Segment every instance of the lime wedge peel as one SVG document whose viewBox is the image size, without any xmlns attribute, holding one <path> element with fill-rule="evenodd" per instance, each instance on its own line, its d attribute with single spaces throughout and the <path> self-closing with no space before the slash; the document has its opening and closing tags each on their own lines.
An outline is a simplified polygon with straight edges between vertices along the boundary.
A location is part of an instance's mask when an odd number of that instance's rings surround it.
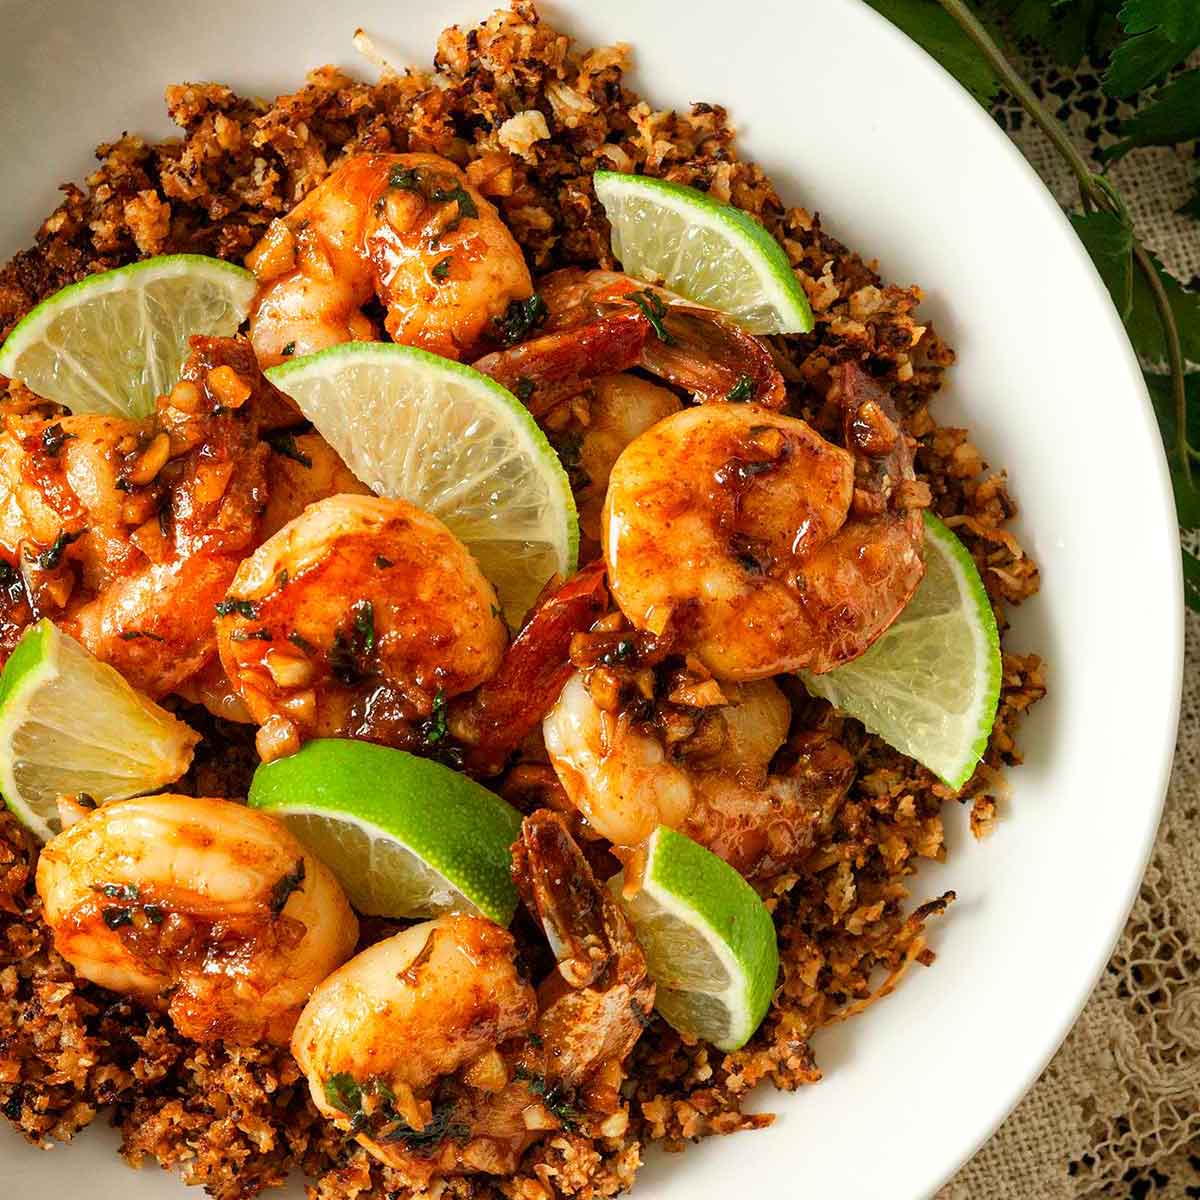
<svg viewBox="0 0 1200 1200">
<path fill-rule="evenodd" d="M 624 892 L 625 871 L 613 878 L 609 886 L 631 920 L 646 956 L 649 973 L 656 983 L 656 1009 L 678 1031 L 710 1042 L 726 1052 L 738 1049 L 752 1036 L 768 1010 L 775 987 L 779 962 L 776 935 L 771 916 L 757 894 L 734 868 L 683 834 L 661 825 L 647 842 L 639 887 L 629 896 Z"/>
<path fill-rule="evenodd" d="M 154 411 L 156 398 L 173 388 L 187 354 L 190 335 L 232 336 L 246 318 L 257 287 L 252 273 L 212 256 L 182 254 L 157 257 L 86 278 L 59 291 L 24 316 L 0 348 L 0 375 L 19 379 L 38 395 L 69 407 L 74 414 L 93 413 L 142 419 Z"/>
<path fill-rule="evenodd" d="M 1003 668 L 995 616 L 973 558 L 951 530 L 933 514 L 925 512 L 925 575 L 910 603 L 878 641 L 859 658 L 824 675 L 800 673 L 806 688 L 861 722 L 890 745 L 922 763 L 956 791 L 968 781 L 987 748 L 999 700 Z"/>
<path fill-rule="evenodd" d="M 101 803 L 152 792 L 180 778 L 189 768 L 198 734 L 130 686 L 115 669 L 99 661 L 73 639 L 44 618 L 25 632 L 0 674 L 0 791 L 10 809 L 28 830 L 44 841 L 58 832 L 57 796 L 85 793 Z"/>
<path fill-rule="evenodd" d="M 471 368 L 412 347 L 388 343 L 346 343 L 270 368 L 267 377 L 291 398 L 363 483 L 382 496 L 407 500 L 442 520 L 473 554 L 499 595 L 506 619 L 516 628 L 551 575 L 571 575 L 576 566 L 579 538 L 577 516 L 569 479 L 548 439 L 523 404 L 499 384 Z"/>
<path fill-rule="evenodd" d="M 480 914 L 507 926 L 516 911 L 517 893 L 510 874 L 512 845 L 519 834 L 521 819 L 518 812 L 475 781 L 436 762 L 393 749 L 351 739 L 318 739 L 305 744 L 297 754 L 260 766 L 253 777 L 247 803 L 283 821 L 294 835 L 335 873 L 356 908 L 364 914 L 412 918 L 432 917 L 449 912 Z"/>
<path fill-rule="evenodd" d="M 598 171 L 593 176 L 594 189 L 611 223 L 613 251 L 626 273 L 656 282 L 694 302 L 726 313 L 750 332 L 758 334 L 807 333 L 815 325 L 809 302 L 782 247 L 762 226 L 738 208 L 717 202 L 693 188 L 644 176 Z"/>
</svg>

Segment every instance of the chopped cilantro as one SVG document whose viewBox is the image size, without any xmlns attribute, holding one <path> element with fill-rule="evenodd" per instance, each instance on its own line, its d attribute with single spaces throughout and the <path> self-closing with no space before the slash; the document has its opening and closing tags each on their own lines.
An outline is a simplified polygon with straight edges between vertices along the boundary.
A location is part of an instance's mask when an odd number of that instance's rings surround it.
<svg viewBox="0 0 1200 1200">
<path fill-rule="evenodd" d="M 302 887 L 306 875 L 305 862 L 301 857 L 290 871 L 284 874 L 274 885 L 271 892 L 270 904 L 271 912 L 277 916 L 282 912 L 291 894 Z"/>
<path fill-rule="evenodd" d="M 513 392 L 522 402 L 527 404 L 532 397 L 535 389 L 535 385 L 533 380 L 524 376 L 520 376 L 515 382 L 512 389 Z"/>
<path fill-rule="evenodd" d="M 132 913 L 130 909 L 125 907 L 107 906 L 102 909 L 102 918 L 106 926 L 113 931 L 132 923 Z"/>
<path fill-rule="evenodd" d="M 312 458 L 298 449 L 294 435 L 291 431 L 283 430 L 270 432 L 263 438 L 275 452 L 298 463 L 306 468 L 312 468 Z"/>
<path fill-rule="evenodd" d="M 514 1079 L 525 1082 L 532 1093 L 540 1098 L 545 1108 L 562 1123 L 563 1127 L 569 1130 L 576 1125 L 580 1117 L 579 1111 L 563 1099 L 555 1086 L 549 1084 L 544 1077 L 518 1066 L 514 1072 Z"/>
<path fill-rule="evenodd" d="M 431 716 L 422 724 L 422 734 L 426 745 L 436 745 L 440 743 L 447 737 L 448 729 L 446 710 L 446 699 L 444 691 L 439 688 L 433 697 Z"/>
<path fill-rule="evenodd" d="M 98 891 L 110 899 L 129 901 L 138 900 L 139 892 L 137 885 L 130 883 L 117 884 L 113 883 L 94 885 L 94 890 Z"/>
<path fill-rule="evenodd" d="M 377 555 L 374 560 L 377 569 L 383 570 L 391 568 L 394 564 L 394 561 L 382 555 Z"/>
<path fill-rule="evenodd" d="M 291 356 L 294 354 L 296 347 L 296 341 L 290 341 L 282 347 L 281 354 L 284 356 Z"/>
<path fill-rule="evenodd" d="M 545 302 L 539 294 L 535 292 L 525 300 L 513 301 L 509 304 L 503 317 L 494 318 L 498 338 L 503 345 L 512 345 L 520 341 L 545 320 L 548 311 Z"/>
<path fill-rule="evenodd" d="M 288 641 L 295 646 L 307 654 L 315 654 L 317 649 L 315 645 L 298 632 L 294 631 L 288 634 Z"/>
<path fill-rule="evenodd" d="M 72 532 L 61 530 L 50 547 L 36 556 L 34 560 L 39 568 L 43 570 L 53 570 L 59 565 L 66 547 L 82 536 L 84 529 Z"/>
<path fill-rule="evenodd" d="M 242 599 L 234 597 L 228 597 L 216 603 L 215 610 L 219 616 L 227 616 L 235 613 L 247 619 L 255 619 L 258 615 L 258 608 L 254 601 L 247 599 Z"/>
<path fill-rule="evenodd" d="M 389 187 L 407 191 L 419 191 L 421 186 L 420 176 L 418 170 L 414 168 L 397 165 L 392 168 L 388 181 Z"/>
<path fill-rule="evenodd" d="M 726 399 L 732 402 L 738 402 L 750 399 L 755 390 L 754 379 L 749 375 L 744 373 L 739 375 L 734 385 L 727 394 Z"/>
<path fill-rule="evenodd" d="M 74 439 L 77 435 L 64 431 L 61 424 L 56 422 L 42 429 L 41 438 L 42 447 L 46 454 L 55 458 L 60 452 L 66 440 Z"/>
<path fill-rule="evenodd" d="M 648 289 L 630 294 L 629 298 L 637 305 L 650 324 L 658 339 L 664 343 L 671 344 L 674 339 L 667 331 L 663 322 L 666 312 L 666 306 L 660 296 Z"/>
<path fill-rule="evenodd" d="M 363 653 L 369 654 L 374 650 L 376 642 L 376 635 L 373 604 L 369 601 L 359 601 L 355 607 L 354 624 L 354 630 L 356 641 L 362 648 Z"/>
<path fill-rule="evenodd" d="M 134 629 L 121 631 L 117 636 L 122 640 L 129 641 L 137 639 L 146 639 L 158 642 L 166 640 L 161 636 L 144 630 L 135 630 Z"/>
<path fill-rule="evenodd" d="M 452 262 L 452 256 L 447 256 L 439 261 L 432 267 L 431 272 L 433 279 L 439 282 L 443 281 L 448 277 Z"/>
<path fill-rule="evenodd" d="M 478 218 L 478 209 L 473 199 L 465 190 L 459 182 L 455 181 L 453 188 L 435 187 L 429 192 L 429 199 L 437 203 L 457 202 L 459 218 Z"/>
</svg>

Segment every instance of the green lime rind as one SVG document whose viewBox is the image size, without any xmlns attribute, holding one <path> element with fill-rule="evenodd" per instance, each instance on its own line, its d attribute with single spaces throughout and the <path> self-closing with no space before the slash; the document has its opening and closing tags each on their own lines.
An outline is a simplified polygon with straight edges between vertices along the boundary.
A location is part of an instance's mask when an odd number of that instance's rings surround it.
<svg viewBox="0 0 1200 1200">
<path fill-rule="evenodd" d="M 511 878 L 511 847 L 520 833 L 521 815 L 497 796 L 469 778 L 435 762 L 393 749 L 351 739 L 318 739 L 305 744 L 297 754 L 259 766 L 253 778 L 247 803 L 280 818 L 336 874 L 356 908 L 363 913 L 397 917 L 430 917 L 448 911 L 476 911 L 505 926 L 514 916 L 519 898 Z M 421 877 L 414 892 L 428 898 L 429 885 L 422 868 L 446 883 L 432 903 L 420 904 L 421 911 L 381 910 L 380 900 L 412 896 L 415 888 L 406 880 L 372 878 L 383 850 L 384 861 Z"/>
<path fill-rule="evenodd" d="M 187 771 L 198 736 L 188 727 L 137 691 L 113 668 L 101 662 L 45 618 L 26 630 L 0 674 L 0 792 L 11 811 L 36 836 L 45 840 L 58 832 L 57 796 L 85 792 L 101 803 L 151 792 L 173 782 Z"/>
<path fill-rule="evenodd" d="M 952 531 L 933 514 L 925 512 L 926 573 L 913 598 L 894 624 L 859 658 L 824 675 L 800 673 L 807 689 L 856 719 L 895 748 L 922 763 L 956 791 L 969 780 L 987 748 L 999 700 L 1002 678 L 1002 663 L 995 615 L 972 557 Z"/>
<path fill-rule="evenodd" d="M 70 408 L 72 412 L 140 418 L 153 413 L 156 397 L 170 390 L 188 353 L 190 335 L 231 336 L 247 317 L 257 286 L 253 274 L 238 266 L 206 255 L 180 254 L 161 256 L 88 277 L 57 292 L 38 305 L 17 324 L 0 349 L 0 375 L 19 379 L 37 394 Z"/>
<path fill-rule="evenodd" d="M 577 567 L 579 540 L 578 518 L 569 478 L 552 446 L 526 407 L 500 384 L 469 367 L 413 347 L 387 343 L 352 343 L 337 346 L 270 368 L 267 378 L 292 398 L 360 480 L 378 494 L 410 501 L 442 520 L 470 549 L 499 595 L 506 618 L 516 627 L 552 573 L 569 576 Z"/>
<path fill-rule="evenodd" d="M 707 1040 L 728 1052 L 740 1048 L 755 1033 L 770 1005 L 780 964 L 773 920 L 756 892 L 733 867 L 683 834 L 661 825 L 646 844 L 647 859 L 639 891 L 629 898 L 622 893 L 623 874 L 612 881 L 612 889 L 633 922 L 646 954 L 648 971 L 656 984 L 656 1008 L 678 1031 Z"/>
<path fill-rule="evenodd" d="M 807 333 L 815 326 L 811 306 L 781 245 L 758 222 L 734 206 L 720 203 L 696 189 L 660 179 L 598 170 L 593 177 L 594 188 L 612 224 L 612 250 L 628 274 L 660 281 L 669 289 L 695 302 L 726 312 L 752 334 Z"/>
</svg>

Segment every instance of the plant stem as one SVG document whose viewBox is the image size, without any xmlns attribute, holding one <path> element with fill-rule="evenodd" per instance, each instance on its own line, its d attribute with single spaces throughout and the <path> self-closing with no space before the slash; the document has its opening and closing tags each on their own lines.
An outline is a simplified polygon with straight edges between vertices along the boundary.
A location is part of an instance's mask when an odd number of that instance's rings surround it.
<svg viewBox="0 0 1200 1200">
<path fill-rule="evenodd" d="M 1133 244 L 1134 257 L 1149 286 L 1162 323 L 1172 384 L 1175 415 L 1175 452 L 1178 457 L 1180 468 L 1190 485 L 1192 478 L 1190 447 L 1187 438 L 1187 400 L 1185 384 L 1185 368 L 1178 329 L 1170 302 L 1154 264 L 1146 250 L 1135 240 Z"/>
<path fill-rule="evenodd" d="M 1124 202 L 1109 181 L 1096 173 L 1076 147 L 1067 130 L 1052 116 L 964 0 L 938 0 L 941 7 L 952 16 L 988 62 L 1006 88 L 1017 100 L 1028 115 L 1046 135 L 1069 165 L 1078 182 L 1082 204 L 1086 211 L 1096 209 L 1110 213 L 1132 230 L 1132 223 Z M 1174 450 L 1188 484 L 1192 479 L 1190 447 L 1187 440 L 1185 370 L 1179 333 L 1174 313 L 1153 261 L 1143 246 L 1134 238 L 1132 247 L 1134 259 L 1150 290 L 1163 331 L 1172 383 L 1176 425 Z"/>
<path fill-rule="evenodd" d="M 974 14 L 963 0 L 939 0 L 940 5 L 955 19 L 988 62 L 1006 88 L 1018 101 L 1026 112 L 1042 130 L 1069 164 L 1087 198 L 1100 208 L 1110 208 L 1108 198 L 1095 182 L 1095 172 L 1078 150 L 1064 127 L 1048 113 L 1030 86 L 1013 66 L 981 21 Z"/>
</svg>

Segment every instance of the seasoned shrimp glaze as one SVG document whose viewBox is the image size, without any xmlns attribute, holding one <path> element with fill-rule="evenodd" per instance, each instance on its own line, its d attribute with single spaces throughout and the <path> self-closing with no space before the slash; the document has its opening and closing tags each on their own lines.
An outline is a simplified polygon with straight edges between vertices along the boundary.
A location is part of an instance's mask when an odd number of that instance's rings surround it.
<svg viewBox="0 0 1200 1200">
<path fill-rule="evenodd" d="M 261 283 L 251 320 L 251 338 L 263 367 L 349 340 L 375 340 L 378 331 L 362 306 L 376 298 L 386 309 L 385 330 L 394 341 L 420 347 L 449 358 L 468 357 L 493 336 L 510 303 L 528 298 L 534 289 L 522 253 L 491 203 L 469 184 L 464 173 L 449 160 L 432 154 L 359 154 L 344 161 L 285 218 L 275 220 L 246 261 Z"/>
<path fill-rule="evenodd" d="M 296 749 L 302 737 L 350 735 L 403 745 L 415 737 L 414 726 L 431 715 L 434 704 L 478 686 L 497 671 L 508 639 L 494 592 L 465 547 L 435 518 L 405 502 L 361 495 L 338 495 L 311 505 L 276 533 L 239 567 L 228 596 L 218 607 L 219 650 L 225 670 L 261 729 L 258 748 L 265 759 Z"/>
<path fill-rule="evenodd" d="M 856 368 L 841 368 L 831 398 L 842 407 L 848 450 L 830 444 L 803 421 L 751 405 L 707 405 L 682 411 L 641 434 L 624 452 L 612 471 L 603 522 L 604 548 L 613 596 L 635 627 L 661 633 L 671 625 L 683 648 L 693 651 L 718 678 L 744 682 L 806 667 L 820 673 L 859 656 L 889 626 L 911 597 L 923 573 L 921 491 L 913 482 L 911 452 L 885 394 Z"/>
<path fill-rule="evenodd" d="M 164 794 L 109 804 L 70 826 L 45 846 L 38 863 L 37 887 L 58 952 L 85 978 L 167 1012 L 181 1033 L 197 1041 L 286 1041 L 310 991 L 351 953 L 358 937 L 358 924 L 339 885 L 326 867 L 271 818 L 228 800 Z"/>
</svg>

